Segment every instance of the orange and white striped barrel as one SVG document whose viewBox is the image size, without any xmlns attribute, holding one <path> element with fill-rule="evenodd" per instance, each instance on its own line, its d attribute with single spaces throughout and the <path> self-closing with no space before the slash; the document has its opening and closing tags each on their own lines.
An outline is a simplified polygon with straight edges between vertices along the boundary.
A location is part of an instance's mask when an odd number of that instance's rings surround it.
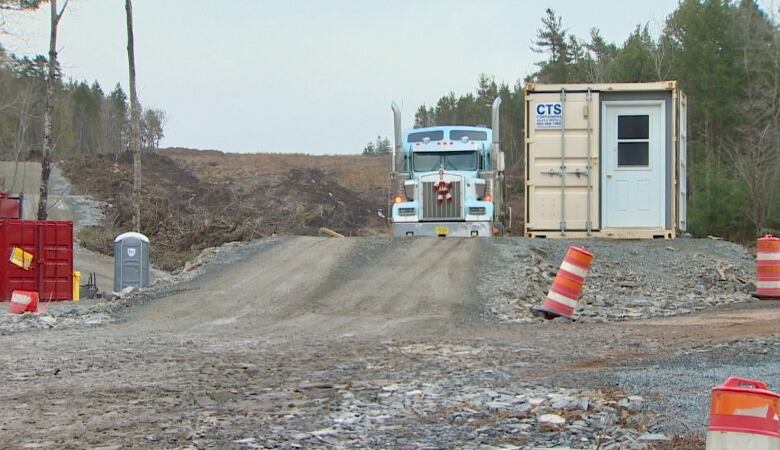
<svg viewBox="0 0 780 450">
<path fill-rule="evenodd" d="M 584 282 L 594 256 L 585 249 L 577 247 L 570 247 L 548 293 L 543 302 L 542 306 L 536 309 L 546 315 L 563 316 L 571 319 L 576 310 Z"/>
<path fill-rule="evenodd" d="M 706 443 L 706 450 L 780 450 L 780 421 L 778 417 L 780 410 L 780 394 L 769 391 L 766 384 L 761 381 L 730 376 L 723 385 L 712 389 L 711 411 Z"/>
<path fill-rule="evenodd" d="M 758 239 L 757 250 L 757 280 L 756 284 L 757 288 L 755 295 L 762 298 L 775 298 L 780 299 L 780 238 L 767 235 Z"/>
</svg>

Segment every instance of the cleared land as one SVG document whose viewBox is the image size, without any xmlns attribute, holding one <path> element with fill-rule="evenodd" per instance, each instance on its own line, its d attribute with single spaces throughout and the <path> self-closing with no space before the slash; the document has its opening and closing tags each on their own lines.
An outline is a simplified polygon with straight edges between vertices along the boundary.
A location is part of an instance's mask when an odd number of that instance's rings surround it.
<svg viewBox="0 0 780 450">
<path fill-rule="evenodd" d="M 387 159 L 381 157 L 285 155 L 240 155 L 217 152 L 174 149 L 143 155 L 142 162 L 142 231 L 158 244 L 152 251 L 152 261 L 163 270 L 178 269 L 204 249 L 227 242 L 244 241 L 275 235 L 316 235 L 320 227 L 325 226 L 347 235 L 372 235 L 386 233 L 387 185 Z M 111 255 L 113 237 L 132 225 L 132 163 L 127 154 L 117 159 L 109 154 L 62 162 L 63 171 L 73 185 L 72 191 L 107 203 L 105 225 L 84 228 L 79 237 L 86 248 Z"/>
</svg>

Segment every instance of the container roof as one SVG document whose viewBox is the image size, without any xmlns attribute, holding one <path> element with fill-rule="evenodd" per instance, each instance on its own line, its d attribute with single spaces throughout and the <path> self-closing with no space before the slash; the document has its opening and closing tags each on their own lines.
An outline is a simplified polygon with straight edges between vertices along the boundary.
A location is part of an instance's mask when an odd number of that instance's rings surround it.
<svg viewBox="0 0 780 450">
<path fill-rule="evenodd" d="M 595 83 L 557 84 L 535 83 L 529 83 L 525 85 L 525 92 L 556 91 L 563 89 L 569 91 L 585 91 L 589 88 L 593 91 L 610 91 L 619 92 L 673 90 L 677 89 L 677 81 L 669 80 L 671 81 L 648 82 L 626 83 Z"/>
</svg>

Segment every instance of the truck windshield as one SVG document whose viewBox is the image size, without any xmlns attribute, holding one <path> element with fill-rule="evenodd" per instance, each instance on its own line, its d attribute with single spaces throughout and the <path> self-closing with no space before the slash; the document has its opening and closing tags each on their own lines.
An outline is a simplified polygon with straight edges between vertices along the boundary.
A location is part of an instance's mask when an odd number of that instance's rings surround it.
<svg viewBox="0 0 780 450">
<path fill-rule="evenodd" d="M 473 151 L 463 151 L 461 152 L 415 152 L 413 155 L 413 170 L 418 172 L 433 171 L 443 168 L 446 170 L 456 170 L 469 171 L 477 169 L 477 152 Z"/>
</svg>

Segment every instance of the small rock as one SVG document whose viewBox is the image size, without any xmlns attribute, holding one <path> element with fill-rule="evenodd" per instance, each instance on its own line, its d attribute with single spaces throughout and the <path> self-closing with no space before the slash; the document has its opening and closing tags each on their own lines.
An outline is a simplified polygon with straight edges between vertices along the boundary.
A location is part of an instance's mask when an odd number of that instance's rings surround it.
<svg viewBox="0 0 780 450">
<path fill-rule="evenodd" d="M 566 424 L 566 419 L 556 414 L 544 414 L 537 419 L 540 424 L 557 425 L 555 426 Z"/>
<path fill-rule="evenodd" d="M 486 404 L 487 408 L 494 410 L 500 410 L 509 409 L 512 405 L 508 403 L 504 402 L 501 402 L 495 401 L 493 402 L 489 402 Z"/>
<path fill-rule="evenodd" d="M 47 325 L 51 327 L 55 325 L 57 323 L 57 319 L 54 317 L 46 315 L 42 315 L 44 316 L 39 316 L 39 320 L 43 322 Z"/>
<path fill-rule="evenodd" d="M 656 433 L 646 433 L 638 437 L 639 442 L 667 442 L 672 440 L 664 434 Z"/>
</svg>

